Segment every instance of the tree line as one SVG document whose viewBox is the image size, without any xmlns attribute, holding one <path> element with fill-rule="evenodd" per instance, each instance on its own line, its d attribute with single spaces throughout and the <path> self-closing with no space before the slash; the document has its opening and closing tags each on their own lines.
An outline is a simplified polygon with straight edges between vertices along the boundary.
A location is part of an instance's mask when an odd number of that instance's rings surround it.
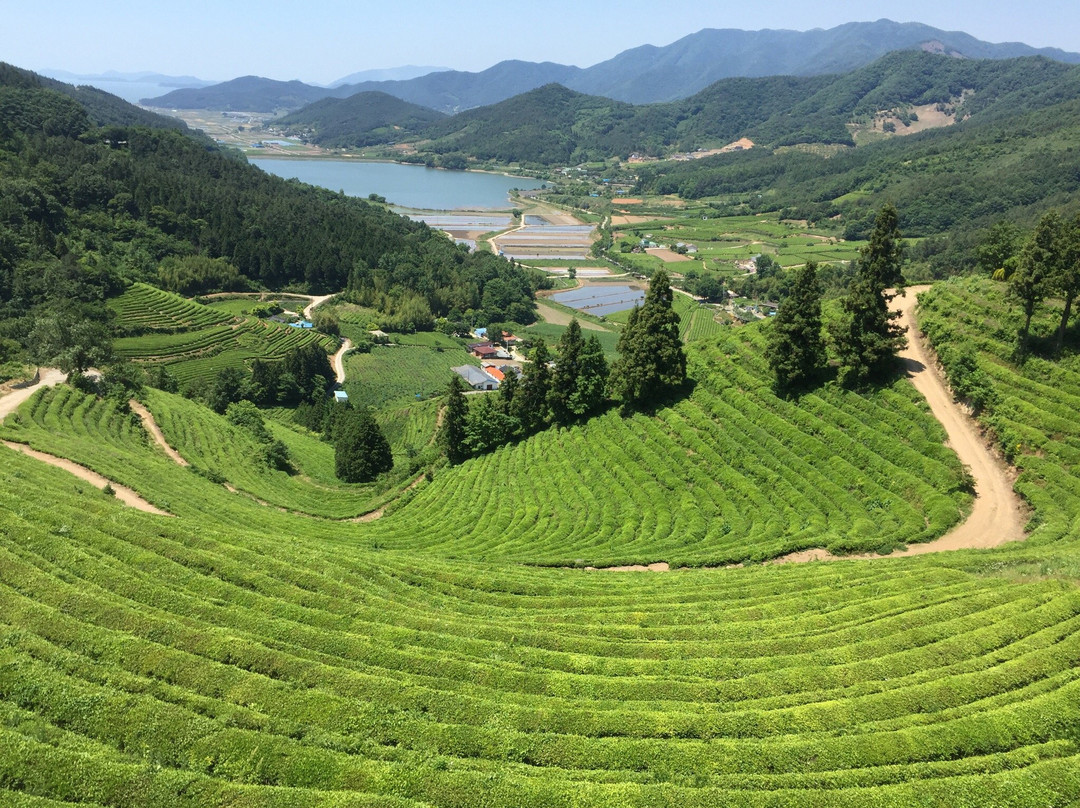
<svg viewBox="0 0 1080 808">
<path fill-rule="evenodd" d="M 686 384 L 687 362 L 679 334 L 679 318 L 673 307 L 673 293 L 667 273 L 660 269 L 653 275 L 643 304 L 633 309 L 617 343 L 618 357 L 609 368 L 597 336 L 584 337 L 579 322 L 574 317 L 562 335 L 552 356 L 542 338 L 537 341 L 520 379 L 509 368 L 497 394 L 480 396 L 470 405 L 466 398 L 464 381 L 456 374 L 450 380 L 438 440 L 451 463 L 458 463 L 553 426 L 569 426 L 604 411 L 614 399 L 626 410 L 656 406 Z"/>
<path fill-rule="evenodd" d="M 769 330 L 766 355 L 779 393 L 789 395 L 807 390 L 822 382 L 828 367 L 828 345 L 832 345 L 838 360 L 837 379 L 843 385 L 857 389 L 885 378 L 894 369 L 896 352 L 906 343 L 903 329 L 896 321 L 900 315 L 889 306 L 903 284 L 902 267 L 904 246 L 899 229 L 899 217 L 895 206 L 885 205 L 878 214 L 869 242 L 860 252 L 850 289 L 840 303 L 840 314 L 826 330 L 823 325 L 821 301 L 822 293 L 815 262 L 810 262 L 796 271 L 790 295 L 783 301 Z"/>
</svg>

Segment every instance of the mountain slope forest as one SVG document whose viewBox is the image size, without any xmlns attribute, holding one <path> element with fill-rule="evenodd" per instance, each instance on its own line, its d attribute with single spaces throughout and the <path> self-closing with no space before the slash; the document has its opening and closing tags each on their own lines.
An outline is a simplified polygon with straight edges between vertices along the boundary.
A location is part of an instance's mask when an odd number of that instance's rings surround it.
<svg viewBox="0 0 1080 808">
<path fill-rule="evenodd" d="M 493 319 L 528 318 L 537 279 L 520 268 L 493 255 L 459 249 L 439 233 L 372 204 L 268 175 L 202 137 L 190 136 L 159 117 L 136 110 L 133 124 L 116 112 L 130 106 L 111 96 L 59 92 L 29 72 L 6 66 L 0 72 L 0 317 L 4 336 L 28 344 L 34 308 L 47 303 L 66 306 L 76 301 L 105 318 L 101 300 L 133 281 L 158 282 L 161 262 L 173 258 L 172 278 L 202 274 L 204 288 L 294 288 L 315 293 L 352 289 L 366 304 L 392 315 L 404 311 L 420 322 L 452 311 L 482 310 Z"/>
<path fill-rule="evenodd" d="M 704 29 L 665 46 L 644 45 L 587 68 L 508 60 L 480 72 L 441 71 L 406 80 L 368 81 L 325 88 L 248 76 L 201 89 L 182 89 L 142 102 L 154 107 L 272 112 L 280 109 L 293 110 L 324 97 L 344 97 L 359 92 L 382 91 L 406 101 L 450 114 L 498 102 L 550 83 L 559 83 L 575 91 L 636 104 L 658 103 L 689 97 L 722 78 L 782 75 L 806 76 L 850 72 L 896 50 L 922 50 L 970 59 L 1004 59 L 1037 55 L 1063 62 L 1080 63 L 1080 55 L 1051 48 L 1036 49 L 1020 43 L 991 44 L 959 32 L 949 32 L 916 23 L 898 23 L 885 19 L 801 32 L 786 30 L 753 31 Z"/>
<path fill-rule="evenodd" d="M 398 141 L 422 131 L 429 125 L 442 119 L 444 115 L 431 109 L 406 102 L 382 92 L 360 92 L 343 99 L 329 98 L 317 101 L 298 112 L 275 120 L 275 126 L 302 137 L 306 136 L 323 146 L 331 148 L 359 148 Z"/>
<path fill-rule="evenodd" d="M 765 150 L 805 144 L 856 146 L 858 131 L 871 125 L 875 117 L 887 114 L 899 120 L 899 133 L 919 119 L 913 108 L 931 106 L 942 116 L 939 125 L 1000 122 L 1023 112 L 1035 111 L 1080 98 L 1080 68 L 1038 57 L 1000 61 L 959 59 L 919 52 L 896 52 L 849 74 L 809 77 L 780 76 L 754 79 L 725 79 L 687 99 L 673 103 L 635 106 L 550 85 L 494 105 L 463 112 L 430 125 L 416 145 L 421 154 L 457 151 L 476 158 L 540 165 L 563 164 L 629 157 L 634 152 L 656 157 L 725 145 L 746 137 Z M 308 117 L 303 109 L 289 118 L 301 122 Z"/>
</svg>

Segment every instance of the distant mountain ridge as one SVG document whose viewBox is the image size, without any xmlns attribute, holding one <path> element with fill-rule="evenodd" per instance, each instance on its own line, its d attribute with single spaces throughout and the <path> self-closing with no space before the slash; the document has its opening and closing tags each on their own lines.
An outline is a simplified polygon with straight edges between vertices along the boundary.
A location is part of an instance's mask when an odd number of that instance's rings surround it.
<svg viewBox="0 0 1080 808">
<path fill-rule="evenodd" d="M 637 104 L 684 99 L 722 78 L 784 75 L 803 76 L 850 72 L 892 51 L 924 49 L 965 58 L 1000 59 L 1039 55 L 1061 62 L 1080 63 L 1080 55 L 1053 48 L 1036 49 L 1021 43 L 987 43 L 962 32 L 949 32 L 918 23 L 899 23 L 884 19 L 873 22 L 852 22 L 832 28 L 807 31 L 704 29 L 663 47 L 647 45 L 625 51 L 588 69 L 547 62 L 504 61 L 481 72 L 443 71 L 406 80 L 362 82 L 323 89 L 298 82 L 281 82 L 250 76 L 201 89 L 180 89 L 142 103 L 157 107 L 259 111 L 294 110 L 325 97 L 346 97 L 360 91 L 381 91 L 406 101 L 449 114 L 501 101 L 548 84 L 557 83 L 579 92 Z"/>
<path fill-rule="evenodd" d="M 436 161 L 447 155 L 504 163 L 562 165 L 629 157 L 634 152 L 657 157 L 723 146 L 746 137 L 766 150 L 803 144 L 856 145 L 855 131 L 878 128 L 877 137 L 887 137 L 880 124 L 893 119 L 891 132 L 902 131 L 918 119 L 914 107 L 937 120 L 936 127 L 991 120 L 1080 98 L 1080 67 L 1035 56 L 1005 60 L 964 60 L 918 50 L 894 52 L 845 75 L 779 76 L 722 79 L 687 99 L 655 104 L 633 105 L 551 84 L 489 106 L 477 108 L 431 123 L 413 139 L 418 158 Z M 307 109 L 292 116 L 293 120 L 305 120 Z"/>
</svg>

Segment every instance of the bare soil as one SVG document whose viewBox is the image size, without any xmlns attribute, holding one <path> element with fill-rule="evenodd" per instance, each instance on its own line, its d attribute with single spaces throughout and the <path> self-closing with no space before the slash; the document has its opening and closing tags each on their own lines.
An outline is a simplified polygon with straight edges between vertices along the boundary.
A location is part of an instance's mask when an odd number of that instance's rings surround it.
<svg viewBox="0 0 1080 808">
<path fill-rule="evenodd" d="M 151 412 L 141 403 L 133 398 L 129 400 L 129 407 L 140 417 L 144 427 L 158 445 L 173 462 L 185 467 L 190 465 L 188 461 L 180 455 L 176 449 L 169 445 Z"/>
<path fill-rule="evenodd" d="M 161 510 L 144 499 L 132 489 L 115 482 L 72 461 L 32 449 L 24 444 L 3 440 L 2 443 L 9 448 L 50 465 L 64 470 L 100 489 L 111 486 L 117 499 L 126 505 L 141 511 L 158 515 L 171 516 L 168 512 Z"/>
</svg>

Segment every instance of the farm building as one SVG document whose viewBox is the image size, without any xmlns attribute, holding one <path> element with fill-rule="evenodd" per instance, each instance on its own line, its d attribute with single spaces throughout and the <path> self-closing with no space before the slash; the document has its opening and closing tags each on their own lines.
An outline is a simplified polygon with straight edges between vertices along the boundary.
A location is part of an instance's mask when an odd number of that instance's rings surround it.
<svg viewBox="0 0 1080 808">
<path fill-rule="evenodd" d="M 452 370 L 462 377 L 468 386 L 474 390 L 496 390 L 499 386 L 500 381 L 483 369 L 470 365 L 466 365 L 452 368 Z"/>
<path fill-rule="evenodd" d="M 304 320 L 300 320 L 289 324 L 291 327 L 303 329 L 312 329 L 314 324 L 310 321 Z"/>
<path fill-rule="evenodd" d="M 334 396 L 335 402 L 339 403 L 343 403 L 348 402 L 349 398 L 347 392 L 342 390 L 334 391 Z"/>
</svg>

